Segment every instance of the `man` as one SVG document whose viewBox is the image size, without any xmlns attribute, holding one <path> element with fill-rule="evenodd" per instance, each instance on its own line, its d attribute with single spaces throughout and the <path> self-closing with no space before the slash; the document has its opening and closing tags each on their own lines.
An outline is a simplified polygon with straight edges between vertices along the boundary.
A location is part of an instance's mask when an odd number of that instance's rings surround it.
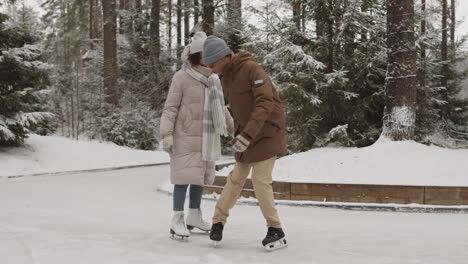
<svg viewBox="0 0 468 264">
<path fill-rule="evenodd" d="M 235 54 L 229 49 L 224 40 L 214 36 L 209 36 L 204 43 L 203 62 L 222 77 L 222 84 L 225 96 L 231 108 L 234 120 L 235 130 L 232 146 L 235 151 L 236 165 L 228 177 L 227 182 L 216 205 L 210 237 L 215 243 L 222 240 L 222 232 L 231 208 L 235 205 L 247 177 L 252 169 L 252 178 L 255 194 L 268 227 L 267 235 L 261 244 L 268 250 L 273 250 L 286 246 L 285 237 L 275 205 L 272 187 L 272 173 L 277 155 L 287 155 L 285 124 L 285 117 L 281 101 L 270 79 L 263 69 L 253 58 L 249 53 L 242 51 Z"/>
</svg>

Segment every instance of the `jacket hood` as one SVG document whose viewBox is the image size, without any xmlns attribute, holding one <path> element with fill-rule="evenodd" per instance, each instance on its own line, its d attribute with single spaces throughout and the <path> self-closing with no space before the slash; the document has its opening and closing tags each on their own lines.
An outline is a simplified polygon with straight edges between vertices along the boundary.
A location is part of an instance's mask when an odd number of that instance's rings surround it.
<svg viewBox="0 0 468 264">
<path fill-rule="evenodd" d="M 234 55 L 232 60 L 230 64 L 228 66 L 228 70 L 230 70 L 234 72 L 236 72 L 240 69 L 242 64 L 249 61 L 255 61 L 254 57 L 248 52 L 244 51 L 240 51 Z"/>
</svg>

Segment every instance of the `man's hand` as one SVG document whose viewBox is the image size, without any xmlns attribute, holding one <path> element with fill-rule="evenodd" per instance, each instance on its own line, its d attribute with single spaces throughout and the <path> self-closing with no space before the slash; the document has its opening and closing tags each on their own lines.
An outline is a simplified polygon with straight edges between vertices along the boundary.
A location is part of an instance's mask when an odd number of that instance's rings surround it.
<svg viewBox="0 0 468 264">
<path fill-rule="evenodd" d="M 239 134 L 231 141 L 232 147 L 236 152 L 244 152 L 248 147 L 250 143 L 250 141 L 246 138 L 240 134 Z"/>
<path fill-rule="evenodd" d="M 173 136 L 171 135 L 163 138 L 163 150 L 168 153 L 171 154 L 172 154 L 173 150 Z"/>
</svg>

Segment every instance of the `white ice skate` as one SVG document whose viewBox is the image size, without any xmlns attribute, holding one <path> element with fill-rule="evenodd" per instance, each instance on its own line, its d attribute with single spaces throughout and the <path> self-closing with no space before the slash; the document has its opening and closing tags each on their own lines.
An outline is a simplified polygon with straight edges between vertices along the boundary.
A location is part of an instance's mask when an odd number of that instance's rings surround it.
<svg viewBox="0 0 468 264">
<path fill-rule="evenodd" d="M 184 216 L 184 212 L 182 211 L 175 211 L 171 223 L 171 227 L 170 232 L 172 236 L 173 237 L 177 237 L 183 239 L 190 237 L 190 233 L 187 229 L 185 223 Z"/>
<path fill-rule="evenodd" d="M 205 221 L 203 218 L 202 214 L 201 209 L 189 209 L 188 215 L 186 220 L 187 228 L 188 230 L 192 230 L 195 228 L 199 229 L 206 232 L 209 232 L 211 228 L 211 223 Z"/>
</svg>

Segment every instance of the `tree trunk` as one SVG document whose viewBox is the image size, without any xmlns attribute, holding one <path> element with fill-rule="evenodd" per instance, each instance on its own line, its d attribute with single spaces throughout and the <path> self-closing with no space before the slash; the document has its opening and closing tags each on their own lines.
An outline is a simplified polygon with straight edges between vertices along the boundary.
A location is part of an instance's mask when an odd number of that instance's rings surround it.
<svg viewBox="0 0 468 264">
<path fill-rule="evenodd" d="M 183 0 L 184 10 L 184 44 L 185 46 L 189 44 L 190 38 L 189 33 L 190 35 L 190 0 Z"/>
<path fill-rule="evenodd" d="M 94 13 L 93 15 L 94 7 L 94 0 L 89 0 L 89 30 L 90 46 L 91 50 L 93 48 L 94 30 Z"/>
<path fill-rule="evenodd" d="M 152 0 L 151 17 L 150 30 L 150 34 L 151 44 L 150 44 L 154 60 L 158 65 L 159 63 L 159 58 L 161 50 L 160 37 L 160 4 L 161 0 Z"/>
<path fill-rule="evenodd" d="M 450 19 L 451 17 L 450 30 L 450 37 L 451 61 L 454 61 L 455 57 L 455 51 L 456 47 L 455 40 L 456 20 L 456 2 L 455 0 L 451 0 L 451 14 Z"/>
<path fill-rule="evenodd" d="M 135 0 L 134 5 L 134 13 L 139 15 L 137 16 L 140 18 L 143 12 L 142 7 L 142 0 Z M 139 18 L 136 22 L 132 22 L 134 25 L 134 31 L 138 33 L 137 34 L 141 33 L 143 30 L 143 26 Z"/>
<path fill-rule="evenodd" d="M 74 92 L 73 85 L 71 82 L 71 88 L 70 86 L 71 91 L 70 95 L 71 107 L 71 137 L 72 139 L 75 138 L 75 111 L 74 96 Z M 70 74 L 71 78 L 73 76 L 71 72 Z"/>
<path fill-rule="evenodd" d="M 409 140 L 413 139 L 415 127 L 416 89 L 416 55 L 414 25 L 415 21 L 414 14 L 414 4 L 413 0 L 406 1 L 394 0 L 387 0 L 387 41 L 388 59 L 386 83 L 386 105 L 384 113 L 383 128 L 382 136 L 394 141 Z"/>
<path fill-rule="evenodd" d="M 202 15 L 203 25 L 203 30 L 208 36 L 213 34 L 214 26 L 214 9 L 215 11 L 214 5 L 214 1 L 212 0 L 202 0 L 202 7 L 203 11 Z"/>
<path fill-rule="evenodd" d="M 79 134 L 79 130 L 81 118 L 81 97 L 80 92 L 79 73 L 80 61 L 78 56 L 78 60 L 77 58 L 75 66 L 76 74 L 76 84 L 75 88 L 76 96 L 76 131 L 75 136 L 76 134 L 76 138 L 78 141 Z"/>
<path fill-rule="evenodd" d="M 182 11 L 181 6 L 182 8 L 182 2 L 181 0 L 177 0 L 177 57 L 179 58 L 179 62 L 181 57 L 182 38 Z"/>
<path fill-rule="evenodd" d="M 194 27 L 199 22 L 200 12 L 200 5 L 199 0 L 194 0 Z"/>
<path fill-rule="evenodd" d="M 133 22 L 133 18 L 131 17 L 128 22 L 127 29 L 127 33 L 132 34 L 133 34 L 134 30 Z M 133 12 L 134 8 L 134 0 L 126 0 L 126 10 L 131 11 Z"/>
<path fill-rule="evenodd" d="M 71 110 L 70 112 L 69 102 L 68 98 L 65 98 L 66 110 L 66 114 L 67 118 L 66 122 L 68 133 L 67 137 L 72 137 L 71 124 L 70 124 L 72 117 L 70 116 Z"/>
<path fill-rule="evenodd" d="M 104 34 L 104 69 L 103 73 L 104 81 L 104 90 L 106 95 L 105 99 L 107 103 L 114 104 L 118 103 L 117 80 L 117 53 L 116 30 L 116 4 L 115 0 L 102 0 L 103 6 L 103 16 L 104 24 L 103 28 Z"/>
<path fill-rule="evenodd" d="M 302 32 L 305 32 L 306 28 L 306 20 L 305 16 L 306 12 L 306 6 L 305 4 L 300 6 L 302 7 L 301 10 L 301 16 L 302 28 Z"/>
<path fill-rule="evenodd" d="M 420 75 L 421 75 L 420 82 L 421 87 L 425 87 L 426 85 L 426 47 L 424 43 L 420 44 L 421 53 L 422 69 Z M 426 0 L 421 0 L 421 16 L 422 14 L 421 23 L 421 37 L 423 38 L 423 42 L 425 41 L 426 35 Z"/>
<path fill-rule="evenodd" d="M 301 2 L 300 0 L 296 0 L 292 2 L 293 20 L 293 21 L 295 24 L 298 31 L 301 31 Z"/>
<path fill-rule="evenodd" d="M 448 15 L 448 11 L 447 0 L 442 0 L 442 33 L 441 54 L 441 59 L 444 63 L 443 67 L 442 68 L 442 75 L 441 86 L 443 87 L 447 87 L 448 81 L 448 66 L 446 63 L 448 59 L 448 27 L 447 23 Z M 444 94 L 446 94 L 445 91 Z"/>
<path fill-rule="evenodd" d="M 167 25 L 168 31 L 167 29 L 168 37 L 167 35 L 168 41 L 168 51 L 170 55 L 172 51 L 172 0 L 168 0 L 168 16 Z"/>
<path fill-rule="evenodd" d="M 153 77 L 152 75 L 154 85 L 151 94 L 151 101 L 155 110 L 158 107 L 160 98 L 159 94 L 160 86 L 160 55 L 161 51 L 160 40 L 160 6 L 161 0 L 152 0 L 151 18 L 150 29 L 150 47 L 152 62 L 152 67 L 153 67 L 152 71 Z"/>
<path fill-rule="evenodd" d="M 368 0 L 363 0 L 361 6 L 361 12 L 366 13 L 368 12 L 369 5 Z M 361 39 L 362 41 L 366 41 L 368 37 L 367 36 L 368 32 L 364 29 L 362 29 L 361 32 Z"/>
<path fill-rule="evenodd" d="M 65 12 L 66 14 L 65 31 L 64 31 L 66 35 L 65 36 L 65 62 L 67 69 L 67 73 L 68 71 L 68 67 L 70 67 L 71 63 L 71 54 L 70 35 L 72 26 L 72 21 L 70 13 L 70 6 L 67 2 Z"/>
<path fill-rule="evenodd" d="M 125 32 L 125 26 L 124 19 L 121 13 L 118 17 L 119 19 L 119 32 L 120 34 L 124 34 Z M 123 12 L 121 11 L 125 10 L 125 0 L 119 0 L 119 12 Z"/>
<path fill-rule="evenodd" d="M 326 24 L 326 22 L 323 15 L 328 13 L 326 6 L 325 0 L 318 0 L 316 3 L 315 11 L 315 15 L 316 33 L 317 39 L 319 39 L 324 36 L 324 32 Z"/>
<path fill-rule="evenodd" d="M 347 27 L 344 30 L 345 43 L 344 46 L 344 53 L 346 60 L 347 60 L 351 61 L 353 56 L 354 56 L 355 44 L 355 33 L 351 28 Z M 344 9 L 347 10 L 353 7 L 351 7 L 352 3 L 351 4 L 348 0 L 344 0 Z"/>
<path fill-rule="evenodd" d="M 100 39 L 104 38 L 103 37 L 103 22 L 102 24 L 103 16 L 103 12 L 102 1 L 104 1 L 105 0 L 99 1 L 100 0 L 95 0 L 95 6 L 96 8 L 94 13 L 95 21 L 94 26 L 95 24 L 95 35 L 94 33 L 95 38 Z"/>
<path fill-rule="evenodd" d="M 335 46 L 333 41 L 334 37 L 334 21 L 333 16 L 329 15 L 327 21 L 327 34 L 328 42 L 327 67 L 326 71 L 329 73 L 333 72 L 334 68 L 334 46 Z M 333 0 L 328 0 L 328 9 L 330 14 L 334 13 L 333 12 Z"/>
<path fill-rule="evenodd" d="M 421 23 L 421 35 L 425 40 L 426 32 L 426 0 L 421 0 L 421 12 L 422 16 Z M 426 59 L 426 48 L 424 43 L 422 43 L 421 46 L 421 57 L 423 61 Z"/>
</svg>

